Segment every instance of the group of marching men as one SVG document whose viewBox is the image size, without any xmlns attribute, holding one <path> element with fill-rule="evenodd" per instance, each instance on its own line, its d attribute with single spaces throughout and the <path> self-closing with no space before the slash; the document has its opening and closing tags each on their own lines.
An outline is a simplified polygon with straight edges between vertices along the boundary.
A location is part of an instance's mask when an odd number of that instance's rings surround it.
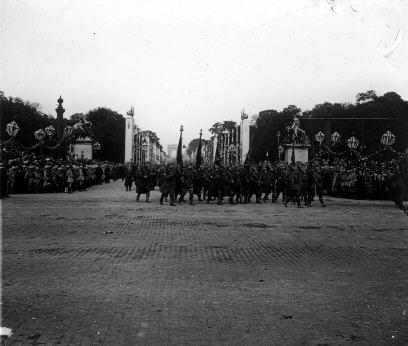
<svg viewBox="0 0 408 346">
<path fill-rule="evenodd" d="M 125 179 L 125 186 L 127 191 L 131 191 L 133 181 L 136 186 L 137 202 L 142 194 L 146 194 L 146 202 L 150 203 L 150 191 L 158 186 L 161 193 L 160 203 L 169 202 L 171 206 L 187 201 L 194 206 L 194 196 L 197 196 L 197 201 L 206 201 L 206 204 L 216 200 L 218 205 L 222 205 L 224 201 L 233 204 L 245 204 L 253 202 L 264 203 L 271 198 L 272 203 L 276 203 L 280 195 L 285 206 L 291 201 L 299 207 L 310 206 L 316 195 L 324 208 L 321 168 L 317 165 L 300 163 L 290 164 L 283 163 L 275 166 L 268 164 L 231 166 L 227 167 L 219 166 L 202 166 L 197 169 L 190 165 L 186 167 L 181 167 L 169 164 L 160 166 L 155 168 L 144 165 L 129 167 Z"/>
</svg>

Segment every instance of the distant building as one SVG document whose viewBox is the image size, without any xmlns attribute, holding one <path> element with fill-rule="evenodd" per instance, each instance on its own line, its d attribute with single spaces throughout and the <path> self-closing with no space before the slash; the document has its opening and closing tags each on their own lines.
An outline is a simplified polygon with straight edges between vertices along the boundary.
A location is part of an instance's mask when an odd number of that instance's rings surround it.
<svg viewBox="0 0 408 346">
<path fill-rule="evenodd" d="M 132 162 L 138 164 L 147 162 L 156 164 L 166 162 L 167 160 L 167 155 L 163 152 L 162 147 L 157 136 L 154 132 L 147 130 L 143 131 L 135 124 L 134 117 L 134 108 L 133 107 L 127 112 L 125 130 L 125 162 Z"/>
<path fill-rule="evenodd" d="M 177 151 L 178 145 L 176 144 L 172 144 L 167 146 L 167 153 L 169 160 L 176 159 L 177 155 Z"/>
</svg>

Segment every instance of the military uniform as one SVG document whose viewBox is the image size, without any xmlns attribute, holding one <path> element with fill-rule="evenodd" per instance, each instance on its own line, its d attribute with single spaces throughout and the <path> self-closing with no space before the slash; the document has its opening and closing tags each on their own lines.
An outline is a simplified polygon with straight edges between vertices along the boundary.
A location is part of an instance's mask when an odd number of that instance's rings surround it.
<svg viewBox="0 0 408 346">
<path fill-rule="evenodd" d="M 291 172 L 290 177 L 290 181 L 289 194 L 294 203 L 296 203 L 299 208 L 302 207 L 300 203 L 301 192 L 302 188 L 302 183 L 303 179 L 302 174 L 299 168 L 298 167 L 294 167 Z M 284 204 L 286 208 L 289 199 L 287 197 Z"/>
<path fill-rule="evenodd" d="M 139 200 L 141 194 L 146 194 L 146 202 L 150 204 L 149 196 L 150 198 L 151 184 L 151 180 L 148 168 L 147 167 L 143 167 L 138 169 L 135 174 L 134 179 L 136 187 L 136 195 L 137 193 L 136 201 L 140 201 Z"/>
<path fill-rule="evenodd" d="M 229 197 L 229 201 L 231 204 L 235 204 L 233 197 L 234 197 L 234 188 L 233 190 L 234 184 L 234 176 L 233 169 L 231 168 L 224 168 L 222 172 L 222 180 L 223 184 L 222 191 L 222 196 Z"/>
<path fill-rule="evenodd" d="M 217 203 L 218 205 L 222 205 L 222 189 L 223 179 L 220 168 L 215 168 L 207 177 L 209 180 L 209 185 L 207 195 L 207 204 L 209 203 L 212 197 L 216 197 L 217 199 Z"/>
<path fill-rule="evenodd" d="M 188 193 L 189 193 L 189 199 L 190 205 L 193 205 L 193 192 L 194 184 L 193 186 L 194 174 L 193 167 L 189 165 L 181 174 L 181 193 L 178 202 L 179 203 L 184 200 L 184 196 Z"/>
<path fill-rule="evenodd" d="M 238 203 L 243 203 L 243 197 L 242 199 L 243 193 L 242 181 L 241 176 L 241 170 L 244 168 L 238 167 L 237 166 L 234 170 L 234 174 L 233 177 L 234 181 L 233 185 L 233 189 L 235 197 L 235 202 Z"/>
<path fill-rule="evenodd" d="M 322 206 L 323 207 L 327 206 L 324 204 L 323 197 L 323 192 L 322 179 L 320 171 L 316 168 L 308 167 L 307 176 L 308 177 L 307 184 L 307 198 L 306 205 L 311 207 L 311 203 L 316 193 Z"/>
<path fill-rule="evenodd" d="M 247 192 L 247 203 L 251 203 L 251 199 L 254 194 L 255 194 L 256 198 L 256 203 L 260 203 L 260 177 L 258 171 L 256 167 L 252 166 L 249 171 L 248 174 L 248 178 L 247 183 L 248 181 Z"/>
<path fill-rule="evenodd" d="M 203 189 L 204 181 L 204 169 L 205 168 L 201 167 L 199 169 L 194 171 L 193 176 L 193 193 L 197 195 L 198 199 L 198 201 L 202 201 L 201 194 Z"/>
<path fill-rule="evenodd" d="M 262 169 L 260 173 L 260 191 L 261 195 L 259 197 L 260 200 L 262 193 L 264 194 L 263 201 L 265 203 L 268 199 L 269 194 L 272 192 L 272 176 L 271 171 L 267 171 L 266 167 Z"/>
<path fill-rule="evenodd" d="M 159 187 L 161 194 L 160 200 L 160 204 L 163 204 L 164 199 L 168 196 L 170 197 L 170 204 L 171 206 L 175 206 L 175 197 L 176 179 L 175 168 L 173 167 L 165 167 L 160 171 L 159 176 Z"/>
</svg>

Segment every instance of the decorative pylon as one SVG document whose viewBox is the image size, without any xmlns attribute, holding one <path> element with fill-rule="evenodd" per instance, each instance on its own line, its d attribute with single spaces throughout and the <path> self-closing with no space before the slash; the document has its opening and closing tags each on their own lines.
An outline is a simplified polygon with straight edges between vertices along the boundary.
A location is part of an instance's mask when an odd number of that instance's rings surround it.
<svg viewBox="0 0 408 346">
<path fill-rule="evenodd" d="M 57 117 L 57 130 L 58 140 L 61 140 L 63 136 L 63 115 L 65 111 L 65 110 L 62 105 L 63 101 L 61 94 L 58 100 L 57 99 L 58 105 L 56 109 Z"/>
</svg>

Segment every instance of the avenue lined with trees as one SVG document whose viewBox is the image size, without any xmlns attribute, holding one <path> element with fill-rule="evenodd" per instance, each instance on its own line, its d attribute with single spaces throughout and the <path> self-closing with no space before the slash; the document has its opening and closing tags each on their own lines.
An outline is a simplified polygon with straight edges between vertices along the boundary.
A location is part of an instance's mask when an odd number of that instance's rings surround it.
<svg viewBox="0 0 408 346">
<path fill-rule="evenodd" d="M 384 132 L 388 129 L 397 137 L 394 147 L 397 152 L 404 152 L 408 147 L 408 102 L 404 100 L 395 92 L 388 92 L 381 96 L 377 95 L 373 89 L 366 92 L 357 94 L 355 103 L 336 103 L 332 104 L 327 102 L 314 106 L 311 110 L 302 111 L 299 107 L 292 104 L 280 111 L 274 109 L 262 111 L 251 119 L 251 161 L 278 161 L 279 146 L 284 140 L 285 130 L 295 117 L 300 119 L 301 125 L 310 139 L 312 155 L 319 149 L 319 144 L 312 138 L 315 134 L 324 129 L 329 120 L 331 133 L 337 132 L 342 137 L 332 150 L 341 152 L 347 149 L 346 139 L 353 135 L 358 139 L 360 144 L 359 151 L 363 154 L 368 155 L 378 151 L 381 146 L 380 139 Z M 92 123 L 91 131 L 93 136 L 101 145 L 101 149 L 98 154 L 100 159 L 115 162 L 123 162 L 125 141 L 124 137 L 125 121 L 124 117 L 117 112 L 105 107 L 99 107 L 84 114 L 78 113 L 71 115 L 68 119 L 64 118 L 64 126 L 74 124 L 82 118 Z M 14 120 L 20 127 L 18 138 L 21 143 L 26 146 L 31 146 L 37 142 L 33 134 L 37 129 L 52 125 L 56 128 L 56 120 L 53 116 L 42 113 L 39 103 L 23 100 L 0 93 L 2 110 L 1 125 L 1 141 L 7 140 L 6 125 Z M 211 148 L 211 142 L 218 133 L 232 130 L 238 124 L 232 120 L 226 120 L 212 125 L 208 130 L 211 134 L 210 140 L 202 139 L 202 148 Z M 191 159 L 195 155 L 200 138 L 194 138 L 187 146 L 187 154 Z M 49 138 L 49 145 L 56 144 L 57 138 Z M 150 138 L 159 140 L 157 134 L 151 131 Z M 324 142 L 330 147 L 330 139 L 327 135 Z"/>
</svg>

